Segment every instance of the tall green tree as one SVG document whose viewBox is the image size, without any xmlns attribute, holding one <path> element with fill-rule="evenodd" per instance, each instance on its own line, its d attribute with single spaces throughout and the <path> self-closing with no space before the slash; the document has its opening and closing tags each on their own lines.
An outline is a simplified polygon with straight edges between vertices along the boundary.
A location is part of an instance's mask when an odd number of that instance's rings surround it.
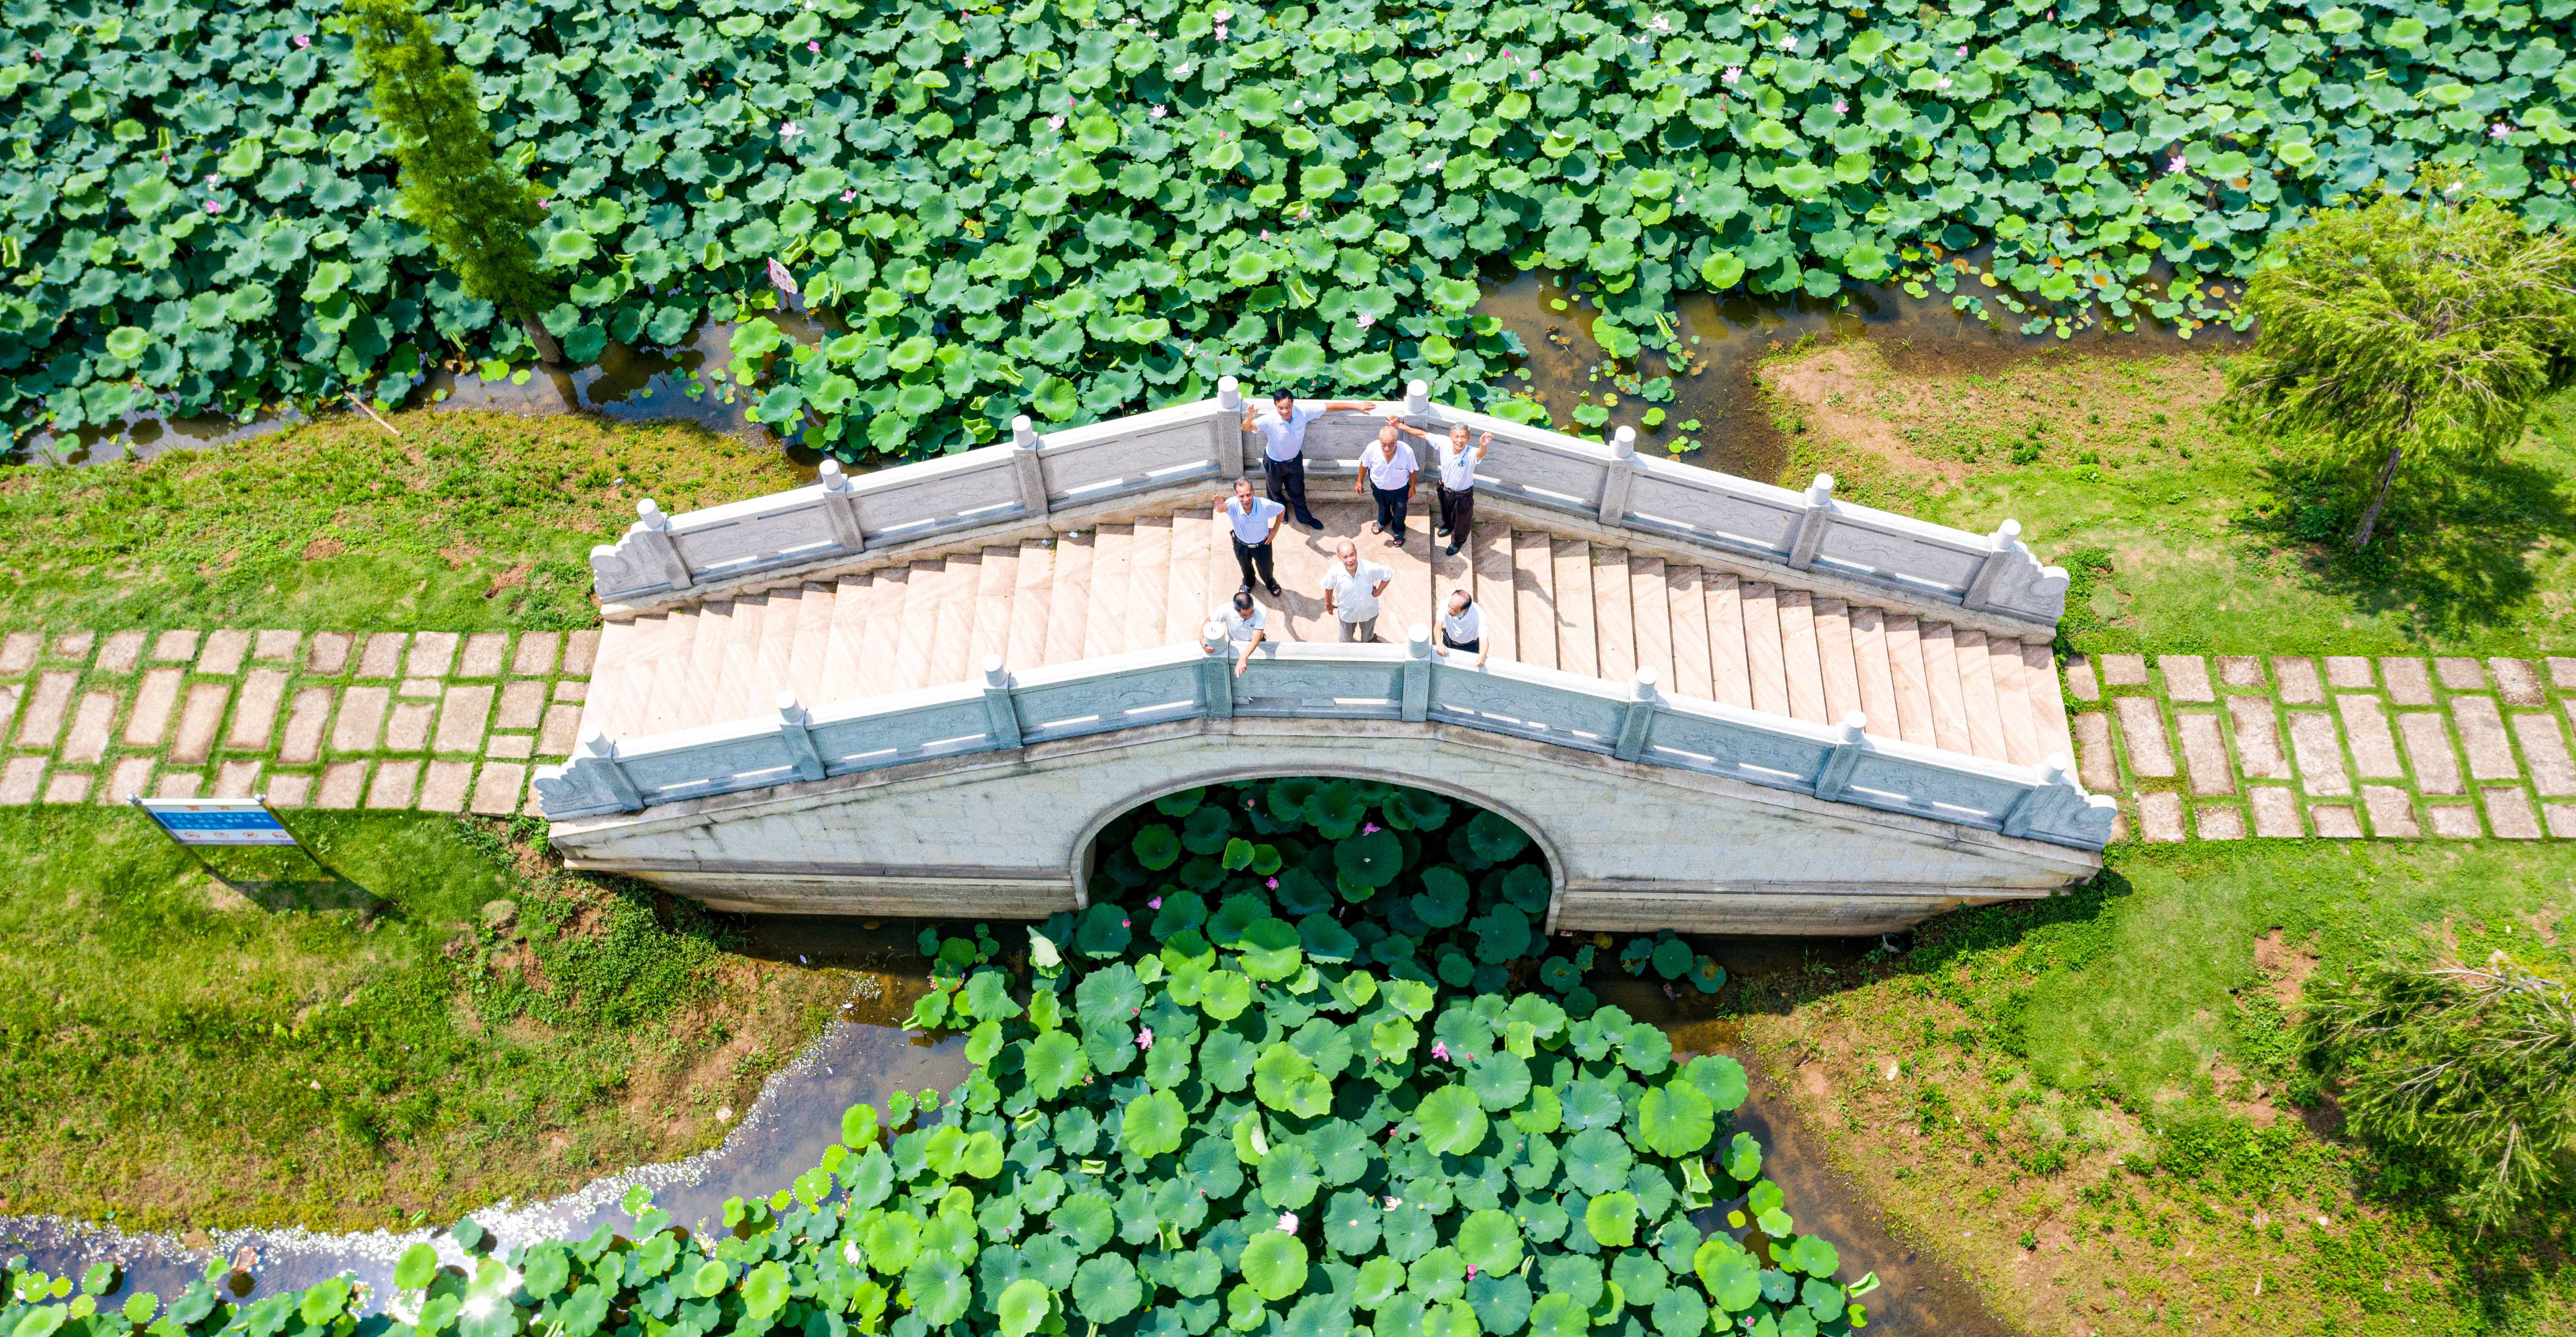
<svg viewBox="0 0 2576 1337">
<path fill-rule="evenodd" d="M 2536 1198 L 2564 1189 L 2576 1164 L 2576 993 L 2565 978 L 2540 972 L 2499 952 L 2477 967 L 2448 960 L 2427 966 L 2386 959 L 2355 972 L 2349 980 L 2322 980 L 2310 987 L 2303 1027 L 2316 1065 L 2338 1081 L 2350 1127 L 2367 1137 L 2416 1148 L 2450 1163 L 2460 1185 L 2450 1204 L 2481 1230 L 2505 1224 Z"/>
<path fill-rule="evenodd" d="M 423 228 L 466 292 L 518 321 L 548 363 L 561 362 L 561 350 L 538 317 L 560 298 L 531 232 L 544 219 L 540 190 L 503 165 L 478 100 L 472 76 L 443 50 L 411 0 L 347 0 L 344 9 L 361 73 L 373 79 L 372 108 L 395 145 L 401 200 L 410 219 Z"/>
<path fill-rule="evenodd" d="M 2490 460 L 2520 437 L 2530 404 L 2547 385 L 2552 358 L 2576 339 L 2576 241 L 2564 230 L 2527 231 L 2518 215 L 2487 199 L 2460 204 L 2461 183 L 2429 172 L 2417 197 L 2387 193 L 2359 208 L 2323 210 L 2276 242 L 2247 286 L 2244 305 L 2257 321 L 2256 346 L 2234 375 L 2231 394 L 2260 420 L 2280 429 L 2313 434 L 2338 446 L 2356 472 L 2376 468 L 2369 501 L 2350 540 L 2355 549 L 2368 545 L 2403 465 L 2411 461 L 2468 468 Z"/>
</svg>

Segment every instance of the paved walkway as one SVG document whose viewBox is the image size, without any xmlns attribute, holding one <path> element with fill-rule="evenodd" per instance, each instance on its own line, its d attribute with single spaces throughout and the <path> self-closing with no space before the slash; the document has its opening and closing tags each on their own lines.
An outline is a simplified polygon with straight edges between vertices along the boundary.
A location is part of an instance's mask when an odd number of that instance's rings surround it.
<svg viewBox="0 0 2576 1337">
<path fill-rule="evenodd" d="M 534 763 L 564 757 L 573 746 L 599 632 L 375 633 L 221 630 L 14 632 L 0 638 L 0 805 L 122 803 L 128 795 L 241 797 L 263 792 L 279 808 L 402 809 L 499 815 L 536 809 L 526 781 Z"/>
<path fill-rule="evenodd" d="M 2094 792 L 2119 796 L 2127 829 L 2154 843 L 2256 837 L 2576 839 L 2576 763 L 2571 763 L 2569 728 L 2576 719 L 2576 658 L 2521 659 L 2197 656 L 2110 655 L 2069 661 L 2065 675 L 2084 784 Z"/>
</svg>

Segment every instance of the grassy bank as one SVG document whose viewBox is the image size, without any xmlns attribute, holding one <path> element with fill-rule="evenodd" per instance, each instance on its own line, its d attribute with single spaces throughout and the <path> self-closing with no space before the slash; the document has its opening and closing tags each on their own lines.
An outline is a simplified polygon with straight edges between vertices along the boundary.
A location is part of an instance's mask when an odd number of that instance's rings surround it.
<svg viewBox="0 0 2576 1337">
<path fill-rule="evenodd" d="M 1970 910 L 1927 924 L 1906 953 L 1757 979 L 1737 997 L 1746 1034 L 1854 1179 L 1906 1235 L 1962 1266 L 2003 1316 L 2034 1334 L 2122 1334 L 2177 1327 L 2222 1334 L 2559 1332 L 2576 1312 L 2576 1279 L 2564 1271 L 2564 1212 L 2509 1237 L 2472 1238 L 2432 1209 L 2443 1193 L 2420 1166 L 2345 1138 L 2332 1099 L 2301 1072 L 2293 1030 L 2304 980 L 2343 971 L 2389 944 L 2423 934 L 2475 958 L 2496 947 L 2563 962 L 2558 935 L 2576 880 L 2576 849 L 2544 846 L 2265 842 L 2245 845 L 2114 849 L 2106 875 L 2075 894 L 2034 905 Z"/>
<path fill-rule="evenodd" d="M 635 501 L 648 495 L 673 512 L 794 486 L 794 469 L 778 452 L 682 424 L 621 425 L 573 415 L 530 417 L 490 412 L 396 414 L 399 439 L 364 417 L 344 415 L 201 453 L 171 452 L 152 461 L 82 468 L 0 467 L 0 625 L 98 628 L 243 626 L 336 629 L 570 628 L 594 624 L 587 551 L 633 521 Z"/>
<path fill-rule="evenodd" d="M 219 879 L 125 810 L 43 809 L 0 812 L 0 873 L 13 891 L 0 901 L 0 1211 L 64 1213 L 146 1227 L 256 1225 L 350 1228 L 444 1219 L 500 1197 L 546 1195 L 631 1163 L 681 1156 L 721 1139 L 720 1108 L 745 1109 L 765 1074 L 804 1045 L 851 990 L 846 976 L 760 962 L 731 952 L 729 927 L 683 903 L 550 867 L 525 830 L 438 817 L 304 813 L 292 819 L 320 863 L 286 851 L 212 851 Z"/>
<path fill-rule="evenodd" d="M 1835 472 L 1845 496 L 1968 528 L 1987 529 L 2009 515 L 2042 557 L 2078 573 L 2064 632 L 2075 648 L 2221 652 L 2532 654 L 2576 647 L 2576 390 L 2545 402 L 2520 446 L 2495 467 L 2469 475 L 2403 474 L 2378 542 L 2355 555 L 2343 543 L 2361 501 L 2354 489 L 2320 474 L 2311 447 L 2234 425 L 2220 410 L 2222 353 L 2135 359 L 2044 354 L 1989 373 L 1954 373 L 1896 354 L 1901 371 L 1869 344 L 1794 351 L 1763 366 L 1758 375 L 1793 443 L 1790 477 Z"/>
</svg>

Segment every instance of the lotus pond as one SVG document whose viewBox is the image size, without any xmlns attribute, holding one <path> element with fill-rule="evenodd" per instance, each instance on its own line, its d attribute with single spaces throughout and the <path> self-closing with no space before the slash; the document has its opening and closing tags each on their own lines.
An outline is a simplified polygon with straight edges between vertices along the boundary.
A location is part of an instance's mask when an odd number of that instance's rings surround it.
<svg viewBox="0 0 2576 1337">
<path fill-rule="evenodd" d="M 1673 340 L 1668 311 L 1688 291 L 1839 294 L 1854 280 L 1953 294 L 1961 308 L 2057 330 L 2081 302 L 2119 322 L 2212 320 L 2210 281 L 2244 273 L 2265 238 L 2304 210 L 2453 163 L 2541 226 L 2567 219 L 2574 1 L 2257 5 L 2240 0 L 1958 0 L 1947 8 L 1465 3 L 1386 16 L 1371 7 L 1072 0 L 954 9 L 904 0 L 716 0 L 681 15 L 642 1 L 503 0 L 439 15 L 440 36 L 481 79 L 496 136 L 550 200 L 539 242 L 564 287 L 547 323 L 581 362 L 608 344 L 681 345 L 702 324 L 776 308 L 772 268 L 848 331 L 812 347 L 785 347 L 756 320 L 735 335 L 758 414 L 844 456 L 929 454 L 993 439 L 1016 412 L 1068 423 L 1200 393 L 1223 371 L 1302 388 L 1374 386 L 1424 374 L 1447 396 L 1486 398 L 1520 341 L 1474 310 L 1480 264 L 1577 270 L 1601 288 L 1600 342 L 1615 357 Z M 459 291 L 393 207 L 389 162 L 327 5 L 8 0 L 0 105 L 18 148 L 0 170 L 0 415 L 14 435 L 115 421 L 138 409 L 237 416 L 356 392 L 393 403 L 437 365 L 523 359 L 525 336 Z M 1965 286 L 1955 255 L 1988 244 L 1992 256 Z"/>
<path fill-rule="evenodd" d="M 724 1231 L 686 1232 L 639 1187 L 623 1199 L 631 1224 L 498 1251 L 471 1222 L 403 1255 L 389 1313 L 339 1279 L 237 1305 L 209 1279 L 167 1306 L 144 1294 L 102 1310 L 112 1268 L 74 1282 L 15 1271 L 0 1326 L 20 1337 L 154 1333 L 415 1334 L 802 1332 L 1211 1333 L 1658 1334 L 1832 1335 L 1866 1322 L 1838 1249 L 1797 1227 L 1753 1137 L 1730 1126 L 1749 1084 L 1731 1058 L 1674 1059 L 1668 1038 L 1548 967 L 1536 929 L 1550 881 L 1526 835 L 1501 818 L 1416 789 L 1343 781 L 1281 780 L 1186 791 L 1122 819 L 1103 835 L 1095 904 L 1009 946 L 984 935 L 942 940 L 936 987 L 914 1018 L 963 1032 L 970 1075 L 954 1091 L 853 1106 L 816 1165 L 772 1197 L 724 1204 Z M 1670 977 L 1689 953 L 1649 939 L 1631 967 Z"/>
</svg>

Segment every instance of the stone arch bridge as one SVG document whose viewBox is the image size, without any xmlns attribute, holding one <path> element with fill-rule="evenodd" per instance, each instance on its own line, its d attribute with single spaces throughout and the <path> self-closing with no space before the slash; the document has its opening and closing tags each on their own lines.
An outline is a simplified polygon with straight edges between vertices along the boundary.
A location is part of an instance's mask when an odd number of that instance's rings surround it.
<svg viewBox="0 0 2576 1337">
<path fill-rule="evenodd" d="M 592 558 L 606 625 L 576 754 L 535 782 L 557 846 L 574 866 L 628 873 L 727 909 L 1034 918 L 1084 903 L 1093 835 L 1117 814 L 1169 791 L 1215 780 L 1296 774 L 1367 776 L 1423 786 L 1496 810 L 1525 826 L 1549 856 L 1555 928 L 1840 933 L 1899 928 L 1958 904 L 2047 895 L 2096 871 L 2116 806 L 2080 788 L 2050 648 L 2067 581 L 2003 529 L 1974 535 L 1835 500 L 1827 476 L 1802 493 L 1636 454 L 1628 431 L 1603 444 L 1429 402 L 1420 381 L 1391 410 L 1436 432 L 1459 421 L 1494 440 L 1479 470 L 1476 532 L 1458 556 L 1361 536 L 1361 507 L 1332 504 L 1378 424 L 1370 414 L 1328 414 L 1307 436 L 1310 488 L 1327 532 L 1282 529 L 1273 639 L 1240 678 L 1206 624 L 1236 579 L 1211 496 L 1260 458 L 1231 378 L 1215 398 L 1038 437 L 1022 418 L 1012 442 L 852 478 L 827 465 L 813 486 L 682 515 L 655 509 Z M 1317 591 L 1334 542 L 1357 534 L 1365 556 L 1395 568 L 1378 644 L 1337 644 Z M 1476 593 L 1493 655 L 1483 667 L 1433 655 L 1426 636 L 1438 600 L 1460 586 Z"/>
</svg>

